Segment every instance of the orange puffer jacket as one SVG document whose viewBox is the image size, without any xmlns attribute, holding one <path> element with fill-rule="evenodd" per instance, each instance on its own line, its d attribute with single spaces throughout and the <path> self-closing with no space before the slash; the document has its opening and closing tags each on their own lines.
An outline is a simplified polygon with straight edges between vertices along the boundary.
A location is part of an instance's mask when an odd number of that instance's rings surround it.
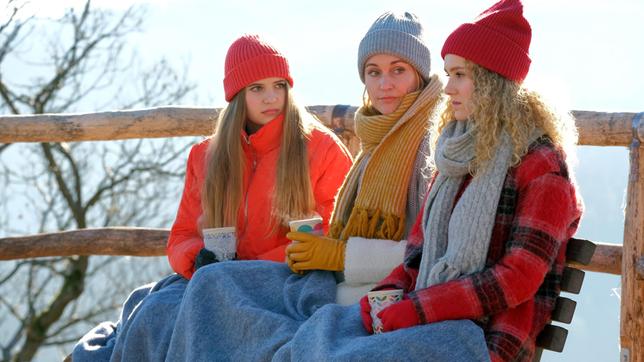
<svg viewBox="0 0 644 362">
<path fill-rule="evenodd" d="M 262 127 L 259 131 L 249 136 L 242 134 L 242 142 L 246 159 L 246 166 L 244 177 L 243 199 L 239 209 L 237 224 L 238 247 L 237 254 L 238 259 L 259 259 L 283 262 L 285 258 L 285 248 L 289 241 L 285 236 L 286 228 L 281 228 L 278 233 L 271 233 L 272 191 L 275 185 L 276 175 L 276 167 L 279 156 L 283 117 L 280 116 Z M 194 262 L 197 254 L 204 245 L 197 223 L 202 213 L 201 192 L 204 183 L 206 167 L 205 160 L 210 138 L 192 147 L 187 164 L 184 190 L 175 221 L 171 230 L 166 250 L 171 267 L 178 273 L 189 279 L 194 272 Z M 315 210 L 323 219 L 326 233 L 330 216 L 333 209 L 335 195 L 352 163 L 350 154 L 333 133 L 321 126 L 313 130 L 307 145 L 311 183 L 316 203 Z"/>
</svg>

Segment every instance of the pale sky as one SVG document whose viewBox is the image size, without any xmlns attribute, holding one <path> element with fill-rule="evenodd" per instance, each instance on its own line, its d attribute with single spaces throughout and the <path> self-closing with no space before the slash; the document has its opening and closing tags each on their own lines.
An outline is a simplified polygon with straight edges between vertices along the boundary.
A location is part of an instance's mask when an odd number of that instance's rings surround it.
<svg viewBox="0 0 644 362">
<path fill-rule="evenodd" d="M 149 7 L 144 33 L 133 36 L 131 45 L 137 49 L 143 61 L 152 63 L 164 56 L 177 67 L 189 65 L 189 78 L 198 83 L 198 99 L 192 103 L 183 105 L 224 106 L 222 83 L 224 58 L 231 42 L 243 33 L 256 32 L 272 40 L 289 59 L 295 84 L 294 91 L 300 104 L 360 104 L 363 87 L 358 78 L 356 60 L 359 41 L 377 16 L 386 10 L 404 10 L 416 13 L 423 24 L 432 55 L 432 71 L 443 76 L 440 48 L 447 35 L 460 24 L 471 20 L 494 2 L 475 0 L 429 1 L 352 1 L 346 0 L 294 1 L 250 1 L 165 0 L 161 1 L 139 1 Z M 644 112 L 644 74 L 641 63 L 644 58 L 644 0 L 524 0 L 525 14 L 533 29 L 531 49 L 532 65 L 526 84 L 544 92 L 568 109 L 617 112 Z M 580 147 L 577 175 L 587 210 L 577 235 L 595 240 L 621 243 L 623 224 L 622 208 L 627 175 L 627 154 L 623 148 Z M 564 354 L 545 352 L 542 361 L 561 360 L 607 361 L 619 359 L 619 300 L 614 291 L 619 285 L 619 277 L 588 273 L 581 296 L 572 296 L 579 302 Z M 60 15 L 67 4 L 82 4 L 83 1 L 41 1 L 32 1 L 44 17 Z M 95 6 L 123 9 L 136 1 L 104 0 L 95 2 Z"/>
<path fill-rule="evenodd" d="M 154 1 L 98 0 L 93 5 L 121 10 L 134 3 L 142 3 L 150 7 L 144 33 L 133 37 L 133 43 L 149 62 L 165 56 L 180 66 L 190 64 L 190 77 L 199 83 L 200 104 L 220 106 L 224 104 L 221 82 L 223 75 L 223 62 L 227 48 L 234 39 L 246 32 L 259 33 L 275 42 L 290 61 L 295 82 L 295 94 L 302 104 L 359 103 L 362 87 L 357 75 L 356 56 L 358 43 L 374 19 L 385 10 L 403 10 L 415 12 L 423 24 L 432 54 L 432 70 L 443 75 L 440 49 L 445 38 L 458 25 L 472 19 L 493 2 L 475 0 L 431 1 L 352 1 L 342 0 L 306 1 L 251 1 L 161 0 Z M 542 91 L 573 109 L 613 111 L 641 111 L 644 76 L 640 65 L 644 55 L 644 31 L 640 24 L 644 13 L 644 2 L 640 0 L 601 1 L 597 0 L 525 0 L 525 14 L 532 26 L 533 36 L 530 52 L 533 61 L 526 84 Z M 81 0 L 48 1 L 37 0 L 31 2 L 41 15 L 60 15 L 66 5 L 83 4 Z"/>
</svg>

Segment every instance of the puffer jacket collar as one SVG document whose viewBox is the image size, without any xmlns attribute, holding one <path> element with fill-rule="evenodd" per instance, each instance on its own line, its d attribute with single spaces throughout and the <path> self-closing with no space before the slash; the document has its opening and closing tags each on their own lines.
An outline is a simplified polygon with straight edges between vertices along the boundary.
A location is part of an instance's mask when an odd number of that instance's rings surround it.
<svg viewBox="0 0 644 362">
<path fill-rule="evenodd" d="M 241 134 L 243 147 L 245 151 L 251 150 L 258 154 L 263 154 L 271 151 L 280 146 L 282 134 L 284 117 L 283 113 L 272 120 L 263 126 L 256 132 L 249 136 L 245 130 L 242 130 Z"/>
</svg>

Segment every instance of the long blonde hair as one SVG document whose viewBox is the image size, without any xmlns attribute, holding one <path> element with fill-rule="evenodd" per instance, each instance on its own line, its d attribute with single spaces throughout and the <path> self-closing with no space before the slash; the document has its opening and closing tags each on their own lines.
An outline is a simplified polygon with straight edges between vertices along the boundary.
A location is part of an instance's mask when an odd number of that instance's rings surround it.
<svg viewBox="0 0 644 362">
<path fill-rule="evenodd" d="M 247 122 L 245 99 L 245 89 L 242 89 L 221 113 L 214 133 L 211 138 L 206 160 L 207 167 L 204 185 L 202 192 L 203 228 L 237 226 L 237 218 L 242 198 L 245 163 L 245 158 L 242 146 L 241 133 Z M 298 109 L 287 84 L 287 93 L 279 158 L 277 163 L 275 187 L 273 191 L 273 220 L 272 231 L 276 232 L 279 225 L 285 225 L 290 219 L 310 216 L 316 206 L 310 180 L 308 159 L 307 144 L 314 123 L 310 117 L 304 118 L 305 113 Z"/>
<path fill-rule="evenodd" d="M 535 129 L 540 129 L 548 136 L 555 146 L 563 150 L 567 150 L 577 142 L 577 131 L 571 116 L 567 114 L 559 114 L 552 107 L 545 103 L 542 97 L 536 92 L 526 89 L 519 83 L 508 79 L 498 74 L 466 60 L 466 64 L 471 71 L 474 84 L 474 91 L 472 95 L 472 101 L 473 111 L 470 117 L 476 127 L 475 152 L 475 157 L 470 167 L 471 174 L 476 175 L 477 171 L 482 169 L 493 156 L 496 150 L 502 130 L 506 130 L 513 142 L 513 150 L 511 166 L 516 166 L 527 152 L 530 145 L 529 137 Z M 440 117 L 439 121 L 434 123 L 432 146 L 435 148 L 438 136 L 447 123 L 455 120 L 452 105 L 447 101 L 447 105 Z"/>
</svg>

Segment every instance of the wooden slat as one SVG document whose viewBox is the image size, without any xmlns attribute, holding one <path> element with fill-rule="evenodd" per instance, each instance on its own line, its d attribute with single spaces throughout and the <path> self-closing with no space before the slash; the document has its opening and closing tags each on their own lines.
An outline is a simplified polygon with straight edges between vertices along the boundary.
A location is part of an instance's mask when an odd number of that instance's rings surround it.
<svg viewBox="0 0 644 362">
<path fill-rule="evenodd" d="M 0 143 L 31 142 L 57 142 L 111 140 L 117 140 L 137 138 L 153 138 L 204 135 L 211 133 L 216 119 L 220 110 L 210 108 L 160 107 L 147 109 L 77 114 L 50 114 L 34 115 L 0 116 Z"/>
<path fill-rule="evenodd" d="M 633 136 L 629 154 L 630 168 L 627 188 L 624 229 L 623 256 L 622 261 L 620 311 L 620 344 L 622 349 L 621 353 L 630 356 L 632 362 L 644 362 L 644 282 L 639 277 L 638 266 L 639 262 L 644 255 L 644 137 L 637 138 L 636 132 L 644 123 L 640 116 L 633 124 Z"/>
<path fill-rule="evenodd" d="M 621 275 L 622 253 L 622 245 L 605 243 L 601 243 L 595 242 L 596 246 L 596 249 L 591 259 L 590 263 L 586 265 L 572 261 L 566 262 L 571 266 L 588 271 L 606 273 L 617 275 Z"/>
<path fill-rule="evenodd" d="M 579 294 L 585 275 L 584 271 L 577 269 L 569 267 L 565 267 L 563 272 L 561 284 L 561 290 L 567 292 L 575 294 Z"/>
<path fill-rule="evenodd" d="M 596 249 L 596 244 L 588 240 L 584 239 L 575 238 L 571 238 L 567 243 L 566 256 L 566 261 L 573 261 L 585 265 L 589 264 Z"/>
<path fill-rule="evenodd" d="M 9 115 L 0 117 L 0 143 L 31 142 L 59 142 L 99 140 L 111 140 L 206 135 L 212 133 L 213 125 L 221 109 L 215 108 L 161 107 L 149 109 L 78 114 Z M 572 111 L 579 131 L 579 145 L 626 146 L 630 144 L 633 136 L 632 122 L 638 113 L 617 113 L 582 111 Z M 342 105 L 319 105 L 306 108 L 314 114 L 327 126 L 353 132 L 354 128 L 353 115 L 358 107 Z M 644 122 L 636 131 L 640 136 L 644 135 Z M 343 107 L 342 112 L 332 112 L 337 107 Z M 333 124 L 342 124 L 338 128 Z"/>
<path fill-rule="evenodd" d="M 552 320 L 555 321 L 568 324 L 571 323 L 577 303 L 574 300 L 564 297 L 559 296 L 556 300 L 556 304 L 551 316 Z"/>
<path fill-rule="evenodd" d="M 108 227 L 110 228 L 87 229 L 48 233 L 17 237 L 0 238 L 0 260 L 6 260 L 52 256 L 91 255 L 119 255 L 142 256 L 158 256 L 165 255 L 165 248 L 169 232 L 169 229 L 158 229 L 119 227 Z"/>
<path fill-rule="evenodd" d="M 543 331 L 538 335 L 536 344 L 539 347 L 557 352 L 562 352 L 567 338 L 568 332 L 565 328 L 549 324 L 545 327 Z"/>
<path fill-rule="evenodd" d="M 567 336 L 567 329 L 549 324 L 538 335 L 536 343 L 538 347 L 533 358 L 533 362 L 538 362 L 541 358 L 543 349 L 559 352 L 563 350 Z M 567 262 L 575 262 L 581 265 L 586 265 L 590 263 L 596 248 L 596 244 L 588 240 L 576 238 L 572 238 L 567 242 L 566 255 Z M 574 300 L 559 295 L 556 300 L 554 309 L 551 314 L 552 321 L 569 324 L 572 320 L 577 304 Z M 562 277 L 561 288 L 565 291 L 578 294 L 582 286 L 585 273 L 575 268 L 565 267 Z"/>
<path fill-rule="evenodd" d="M 610 113 L 586 111 L 572 111 L 572 114 L 576 121 L 577 126 L 579 130 L 579 139 L 578 144 L 583 145 L 610 146 L 625 146 L 630 145 L 633 136 L 632 121 L 638 117 L 638 113 Z M 644 136 L 644 123 L 639 126 L 639 133 L 640 137 Z"/>
<path fill-rule="evenodd" d="M 0 260 L 8 260 L 39 257 L 79 255 L 118 255 L 141 256 L 158 256 L 165 255 L 165 247 L 170 229 L 114 227 L 66 231 L 62 232 L 0 238 Z M 576 268 L 590 271 L 599 271 L 619 275 L 621 259 L 621 245 L 596 243 L 597 248 L 590 263 L 586 266 L 572 262 L 568 263 Z"/>
</svg>

